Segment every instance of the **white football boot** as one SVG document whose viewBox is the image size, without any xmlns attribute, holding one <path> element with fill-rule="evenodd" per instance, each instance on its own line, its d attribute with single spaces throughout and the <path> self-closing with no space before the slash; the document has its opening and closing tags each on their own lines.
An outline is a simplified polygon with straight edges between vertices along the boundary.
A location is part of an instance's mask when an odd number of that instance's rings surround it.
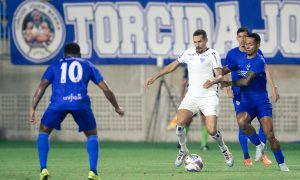
<svg viewBox="0 0 300 180">
<path fill-rule="evenodd" d="M 281 171 L 285 172 L 289 172 L 290 171 L 288 167 L 287 167 L 285 163 L 281 163 L 283 164 L 279 164 L 279 167 Z"/>
<path fill-rule="evenodd" d="M 234 162 L 233 157 L 229 150 L 229 149 L 225 144 L 222 148 L 221 146 L 220 149 L 224 157 L 226 163 L 228 167 L 232 167 L 234 164 Z"/>
<path fill-rule="evenodd" d="M 185 151 L 179 150 L 179 152 L 175 161 L 175 165 L 176 167 L 180 167 L 183 163 L 184 159 L 187 155 L 188 154 L 188 150 Z"/>
<path fill-rule="evenodd" d="M 261 160 L 263 154 L 265 149 L 264 148 L 265 145 L 262 143 L 256 146 L 255 161 L 257 162 Z"/>
</svg>

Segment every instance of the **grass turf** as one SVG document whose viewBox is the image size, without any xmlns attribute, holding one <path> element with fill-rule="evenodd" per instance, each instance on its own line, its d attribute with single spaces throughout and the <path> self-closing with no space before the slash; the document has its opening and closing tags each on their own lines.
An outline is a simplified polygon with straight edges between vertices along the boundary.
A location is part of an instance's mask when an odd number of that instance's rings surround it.
<svg viewBox="0 0 300 180">
<path fill-rule="evenodd" d="M 283 153 L 285 154 L 285 161 L 291 171 L 287 173 L 280 171 L 270 149 L 268 149 L 268 156 L 273 161 L 273 165 L 269 166 L 265 166 L 261 163 L 254 163 L 252 167 L 245 167 L 243 164 L 243 156 L 238 143 L 227 143 L 234 157 L 235 161 L 234 167 L 228 168 L 225 164 L 224 160 L 215 143 L 209 144 L 210 150 L 205 152 L 201 151 L 199 143 L 189 143 L 188 146 L 191 153 L 199 154 L 203 159 L 204 163 L 204 167 L 202 172 L 196 173 L 186 172 L 183 167 L 175 168 L 174 163 L 177 154 L 177 150 L 174 143 L 140 143 L 118 142 L 100 142 L 100 163 L 98 169 L 102 179 L 107 180 L 170 180 L 183 179 L 187 180 L 192 179 L 252 179 L 300 179 L 300 144 L 282 144 Z M 35 180 L 39 178 L 39 166 L 37 152 L 34 142 L 0 141 L 0 179 Z M 50 174 L 50 179 L 57 180 L 78 180 L 87 179 L 88 170 L 88 160 L 84 142 L 52 142 L 48 160 L 48 167 Z M 255 149 L 253 145 L 249 144 L 250 148 L 250 155 L 254 158 Z"/>
</svg>

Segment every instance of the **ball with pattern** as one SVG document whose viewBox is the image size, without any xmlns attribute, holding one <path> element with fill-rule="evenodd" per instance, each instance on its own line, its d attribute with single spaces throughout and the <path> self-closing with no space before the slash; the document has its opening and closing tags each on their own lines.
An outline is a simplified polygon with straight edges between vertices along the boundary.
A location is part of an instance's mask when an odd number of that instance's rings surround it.
<svg viewBox="0 0 300 180">
<path fill-rule="evenodd" d="M 195 154 L 191 154 L 187 156 L 186 157 L 184 160 L 185 167 L 187 171 L 192 172 L 199 172 L 201 171 L 203 167 L 203 163 L 202 159 L 199 155 Z"/>
</svg>

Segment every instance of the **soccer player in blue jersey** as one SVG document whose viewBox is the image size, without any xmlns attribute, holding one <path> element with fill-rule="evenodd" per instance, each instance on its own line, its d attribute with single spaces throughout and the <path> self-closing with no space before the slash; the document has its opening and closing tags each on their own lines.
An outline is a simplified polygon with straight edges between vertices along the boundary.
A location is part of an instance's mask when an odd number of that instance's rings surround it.
<svg viewBox="0 0 300 180">
<path fill-rule="evenodd" d="M 244 56 L 245 56 L 246 52 L 245 47 L 245 39 L 249 33 L 248 29 L 244 27 L 242 27 L 237 30 L 237 40 L 239 44 L 239 46 L 230 50 L 227 54 L 226 58 L 222 61 L 222 65 L 225 66 L 231 63 Z M 252 164 L 252 160 L 250 157 L 248 149 L 248 137 L 243 133 L 241 129 L 239 129 L 239 135 L 238 133 L 239 142 L 241 146 L 244 156 L 244 165 L 247 166 L 251 166 Z M 239 96 L 239 92 L 240 88 L 239 87 L 235 87 L 233 86 L 232 88 L 226 87 L 227 93 L 230 98 L 233 98 L 233 102 L 236 113 L 237 111 L 238 106 L 237 104 L 240 100 Z M 277 88 L 273 80 L 272 75 L 270 71 L 266 65 L 266 77 L 272 88 L 272 98 L 275 103 L 279 98 L 279 96 Z M 264 153 L 260 161 L 264 164 L 267 165 L 271 165 L 272 163 L 268 158 L 265 153 Z M 266 144 L 266 138 L 262 127 L 260 127 L 259 132 L 259 136 L 261 141 L 265 144 Z M 237 71 L 232 71 L 231 74 L 232 81 L 238 80 L 238 76 Z M 263 55 L 261 51 L 259 49 L 258 52 L 261 55 Z M 255 159 L 255 161 L 259 161 L 259 159 Z"/>
<path fill-rule="evenodd" d="M 284 161 L 284 156 L 280 147 L 280 145 L 274 134 L 273 130 L 272 113 L 272 105 L 269 100 L 266 85 L 267 84 L 265 68 L 266 68 L 264 57 L 257 52 L 260 46 L 260 36 L 256 33 L 252 33 L 247 35 L 245 42 L 246 55 L 236 61 L 229 64 L 223 68 L 223 74 L 227 74 L 231 71 L 238 71 L 238 80 L 232 81 L 222 81 L 222 87 L 226 87 L 231 86 L 240 87 L 240 100 L 238 104 L 237 113 L 237 121 L 239 126 L 246 136 L 247 135 L 251 142 L 256 145 L 256 159 L 260 159 L 263 154 L 264 144 L 261 143 L 259 137 L 256 133 L 255 128 L 251 125 L 251 121 L 256 117 L 258 118 L 262 126 L 267 138 L 270 143 L 271 148 L 281 171 L 289 171 L 289 170 Z"/>
<path fill-rule="evenodd" d="M 123 116 L 124 112 L 123 108 L 119 106 L 114 94 L 109 88 L 99 70 L 89 61 L 81 58 L 80 48 L 78 44 L 74 43 L 68 43 L 64 49 L 64 58 L 61 59 L 54 62 L 47 68 L 35 93 L 32 102 L 29 114 L 29 119 L 32 124 L 36 121 L 35 112 L 38 104 L 48 86 L 52 83 L 52 94 L 50 103 L 41 120 L 37 141 L 37 145 L 40 164 L 40 180 L 44 180 L 48 178 L 49 174 L 47 167 L 47 160 L 49 149 L 49 136 L 54 128 L 60 131 L 62 122 L 67 114 L 71 114 L 79 127 L 79 132 L 83 131 L 87 138 L 87 150 L 89 158 L 90 170 L 88 175 L 88 179 L 93 180 L 99 180 L 100 178 L 97 172 L 99 145 L 97 133 L 96 121 L 91 108 L 91 102 L 89 97 L 87 94 L 87 88 L 90 80 L 98 86 L 103 92 L 106 97 L 114 107 L 116 112 L 121 116 Z"/>
</svg>

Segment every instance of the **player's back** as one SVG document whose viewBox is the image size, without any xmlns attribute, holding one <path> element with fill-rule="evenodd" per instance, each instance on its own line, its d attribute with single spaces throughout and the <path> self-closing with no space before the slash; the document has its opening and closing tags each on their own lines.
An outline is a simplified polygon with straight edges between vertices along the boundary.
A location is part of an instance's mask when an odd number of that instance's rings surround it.
<svg viewBox="0 0 300 180">
<path fill-rule="evenodd" d="M 95 84 L 97 84 L 104 79 L 103 78 L 100 73 L 93 64 L 86 60 L 79 58 L 72 57 L 70 58 L 63 58 L 55 62 L 49 66 L 42 79 L 47 79 L 52 85 L 52 94 L 50 103 L 49 108 L 57 109 L 61 109 L 65 110 L 88 108 L 90 107 L 90 99 L 87 94 L 88 90 L 88 84 L 91 79 Z"/>
</svg>

